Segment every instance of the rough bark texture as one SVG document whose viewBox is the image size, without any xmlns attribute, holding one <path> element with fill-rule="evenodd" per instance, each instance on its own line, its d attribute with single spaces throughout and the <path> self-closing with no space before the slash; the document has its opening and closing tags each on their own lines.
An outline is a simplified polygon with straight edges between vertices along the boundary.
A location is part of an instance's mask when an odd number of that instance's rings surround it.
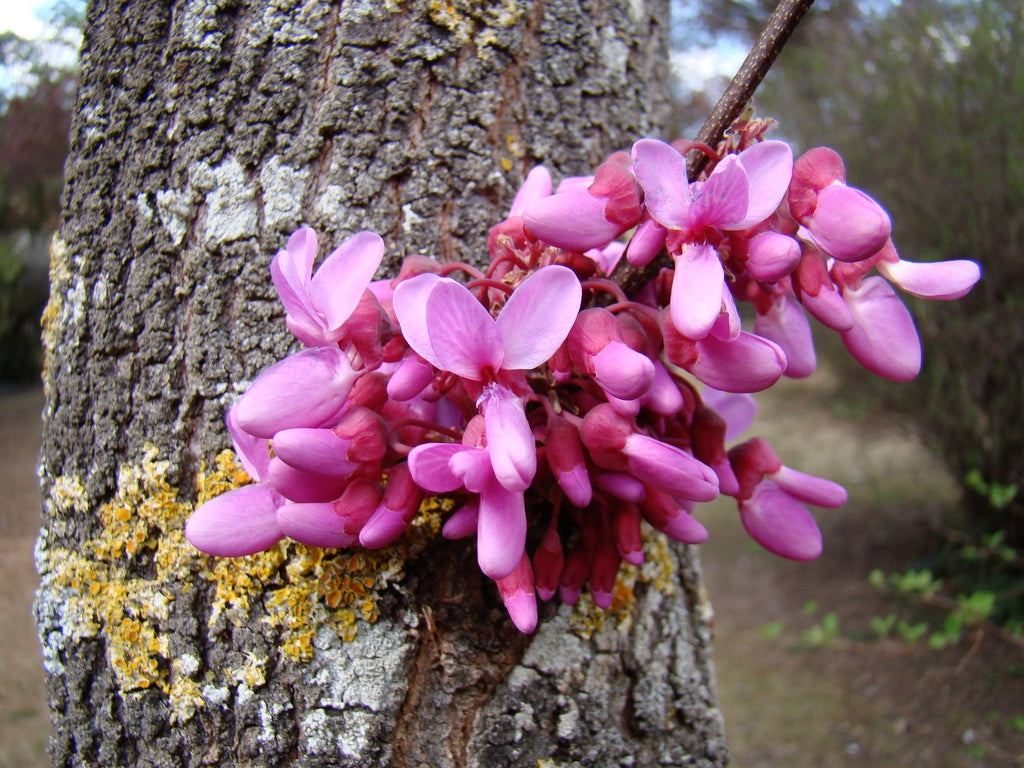
<svg viewBox="0 0 1024 768">
<path fill-rule="evenodd" d="M 197 497 L 197 483 L 230 482 L 231 471 L 212 472 L 217 452 L 228 446 L 222 415 L 244 385 L 290 347 L 268 271 L 269 258 L 300 223 L 316 227 L 325 250 L 361 228 L 378 231 L 389 245 L 389 270 L 408 252 L 469 261 L 484 256 L 486 237 L 529 167 L 542 161 L 558 176 L 584 171 L 638 136 L 657 133 L 666 55 L 667 2 L 474 2 L 266 0 L 97 0 L 89 5 L 61 228 L 52 246 L 52 300 L 45 315 L 47 405 L 41 473 L 46 510 L 36 558 L 43 578 L 36 606 L 54 722 L 51 750 L 55 765 L 462 766 L 548 765 L 722 765 L 727 761 L 709 661 L 709 616 L 693 551 L 665 549 L 603 622 L 585 610 L 549 607 L 536 635 L 521 637 L 506 620 L 493 585 L 479 577 L 471 544 L 433 543 L 388 554 L 389 575 L 354 584 L 338 556 L 284 547 L 273 557 L 220 565 L 187 550 L 180 525 Z"/>
</svg>

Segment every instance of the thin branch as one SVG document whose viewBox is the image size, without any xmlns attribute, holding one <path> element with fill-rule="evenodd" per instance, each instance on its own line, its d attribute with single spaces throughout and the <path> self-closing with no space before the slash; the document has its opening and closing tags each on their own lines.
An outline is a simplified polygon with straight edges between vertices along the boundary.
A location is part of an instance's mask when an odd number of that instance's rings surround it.
<svg viewBox="0 0 1024 768">
<path fill-rule="evenodd" d="M 698 133 L 696 140 L 714 148 L 719 144 L 728 128 L 740 115 L 814 0 L 781 0 L 762 31 L 757 41 Z M 624 262 L 612 277 L 631 297 L 657 275 L 659 269 L 667 264 L 667 256 L 664 252 L 644 267 L 635 269 Z M 707 154 L 692 149 L 688 156 L 687 173 L 690 183 L 697 179 L 708 159 Z"/>
</svg>

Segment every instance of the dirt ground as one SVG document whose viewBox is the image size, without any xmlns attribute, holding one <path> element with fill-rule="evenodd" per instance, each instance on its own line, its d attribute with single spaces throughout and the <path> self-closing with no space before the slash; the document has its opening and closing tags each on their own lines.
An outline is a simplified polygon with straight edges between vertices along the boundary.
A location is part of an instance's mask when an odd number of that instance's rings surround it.
<svg viewBox="0 0 1024 768">
<path fill-rule="evenodd" d="M 941 652 L 892 640 L 864 640 L 872 616 L 885 616 L 895 604 L 867 583 L 871 569 L 902 570 L 926 548 L 931 522 L 957 504 L 954 487 L 933 458 L 897 424 L 853 412 L 838 418 L 832 396 L 839 385 L 824 375 L 811 386 L 797 382 L 759 398 L 762 410 L 754 431 L 769 438 L 787 465 L 842 482 L 851 492 L 846 508 L 819 512 L 826 553 L 815 563 L 796 565 L 768 555 L 748 540 L 728 499 L 701 513 L 712 535 L 701 553 L 715 614 L 718 688 L 736 768 L 926 767 L 1024 766 L 1024 665 L 1021 650 L 990 634 L 973 636 Z M 0 768 L 44 766 L 48 726 L 38 645 L 30 612 L 36 578 L 31 554 L 40 511 L 35 476 L 42 397 L 38 390 L 0 393 L 0 628 Z M 823 647 L 810 648 L 800 638 L 832 610 L 838 617 L 841 638 Z"/>
</svg>

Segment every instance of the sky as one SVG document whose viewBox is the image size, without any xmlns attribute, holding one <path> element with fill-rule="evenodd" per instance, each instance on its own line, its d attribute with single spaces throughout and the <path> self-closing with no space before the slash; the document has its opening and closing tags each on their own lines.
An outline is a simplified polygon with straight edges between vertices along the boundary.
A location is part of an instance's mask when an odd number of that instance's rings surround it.
<svg viewBox="0 0 1024 768">
<path fill-rule="evenodd" d="M 24 38 L 34 38 L 40 35 L 43 29 L 43 22 L 35 16 L 35 11 L 49 5 L 48 0 L 8 0 L 5 4 L 5 8 L 0 17 L 0 31 L 12 31 Z"/>
</svg>

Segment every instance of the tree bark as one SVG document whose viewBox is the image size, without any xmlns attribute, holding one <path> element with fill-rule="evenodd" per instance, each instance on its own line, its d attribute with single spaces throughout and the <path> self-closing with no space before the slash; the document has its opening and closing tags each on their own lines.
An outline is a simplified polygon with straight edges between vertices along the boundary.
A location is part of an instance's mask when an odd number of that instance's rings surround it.
<svg viewBox="0 0 1024 768">
<path fill-rule="evenodd" d="M 668 1 L 594 2 L 229 0 L 96 0 L 89 4 L 60 228 L 51 248 L 51 301 L 44 315 L 46 407 L 41 471 L 45 520 L 36 552 L 41 581 L 36 607 L 53 719 L 52 760 L 57 766 L 313 766 L 724 765 L 727 759 L 709 659 L 710 615 L 694 550 L 654 543 L 645 569 L 627 574 L 607 615 L 589 606 L 545 606 L 537 633 L 522 637 L 506 619 L 494 585 L 479 575 L 472 545 L 427 536 L 438 517 L 427 514 L 402 544 L 381 553 L 318 551 L 291 544 L 251 558 L 223 562 L 197 554 L 183 541 L 182 524 L 197 502 L 240 481 L 222 418 L 247 382 L 288 350 L 290 341 L 268 272 L 269 258 L 301 223 L 316 227 L 325 251 L 355 231 L 372 228 L 386 238 L 389 271 L 409 252 L 477 262 L 485 258 L 488 227 L 500 220 L 526 171 L 543 162 L 558 176 L 584 172 L 639 136 L 656 134 L 664 109 Z"/>
</svg>

